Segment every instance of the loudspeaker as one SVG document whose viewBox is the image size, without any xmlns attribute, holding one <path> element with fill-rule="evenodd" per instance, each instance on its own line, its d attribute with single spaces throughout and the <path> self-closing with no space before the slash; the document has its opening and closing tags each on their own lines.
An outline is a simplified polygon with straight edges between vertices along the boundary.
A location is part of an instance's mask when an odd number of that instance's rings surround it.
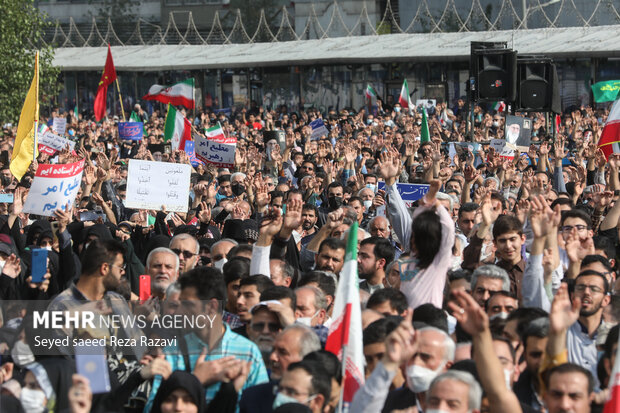
<svg viewBox="0 0 620 413">
<path fill-rule="evenodd" d="M 424 95 L 424 99 L 435 99 L 437 103 L 442 103 L 447 102 L 448 98 L 448 90 L 446 82 L 440 82 L 438 83 L 428 83 L 424 85 L 425 90 Z"/>
<path fill-rule="evenodd" d="M 475 52 L 475 70 L 476 84 L 475 97 L 477 101 L 484 102 L 503 101 L 510 102 L 514 101 L 516 94 L 516 52 L 509 49 L 483 49 Z"/>
<path fill-rule="evenodd" d="M 556 68 L 551 59 L 547 58 L 524 57 L 518 59 L 517 66 L 517 91 L 516 110 L 521 111 L 530 112 L 534 111 L 541 112 L 548 112 L 561 113 L 561 104 L 559 96 L 559 88 Z"/>
</svg>

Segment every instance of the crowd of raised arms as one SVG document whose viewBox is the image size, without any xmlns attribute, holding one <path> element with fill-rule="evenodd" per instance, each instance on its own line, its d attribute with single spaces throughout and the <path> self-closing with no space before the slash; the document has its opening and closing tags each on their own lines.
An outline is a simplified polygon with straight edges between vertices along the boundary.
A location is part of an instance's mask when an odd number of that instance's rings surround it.
<svg viewBox="0 0 620 413">
<path fill-rule="evenodd" d="M 144 139 L 136 141 L 119 140 L 116 116 L 96 124 L 91 115 L 54 111 L 39 121 L 50 124 L 53 117 L 67 117 L 66 138 L 75 142 L 75 149 L 40 155 L 20 181 L 13 177 L 8 165 L 18 127 L 5 123 L 0 140 L 0 192 L 14 194 L 13 203 L 0 203 L 0 411 L 5 412 L 339 412 L 344 382 L 340 358 L 325 349 L 350 229 L 357 228 L 357 257 L 366 379 L 346 407 L 353 413 L 402 412 L 600 412 L 609 396 L 618 338 L 620 283 L 616 282 L 620 216 L 620 154 L 606 157 L 597 146 L 610 107 L 568 107 L 554 133 L 544 113 L 531 113 L 531 146 L 499 154 L 488 143 L 504 137 L 506 113 L 475 106 L 473 140 L 466 124 L 468 114 L 462 100 L 428 108 L 428 140 L 421 131 L 426 121 L 421 111 L 379 102 L 371 109 L 266 109 L 253 104 L 226 114 L 208 109 L 184 112 L 198 134 L 219 123 L 227 136 L 238 138 L 233 169 L 193 162 L 187 213 L 126 208 L 129 159 L 191 164 L 185 151 L 170 151 L 164 141 L 164 111 L 148 113 L 136 104 L 134 117 L 144 122 Z M 138 314 L 150 319 L 189 310 L 209 316 L 210 326 L 174 335 L 175 328 L 144 328 L 136 334 L 153 340 L 138 357 L 119 351 L 110 337 L 118 331 L 79 326 L 63 332 L 75 339 L 105 339 L 108 392 L 93 391 L 96 384 L 78 372 L 77 356 L 66 346 L 53 345 L 45 355 L 38 350 L 40 329 L 32 315 L 32 303 L 44 303 L 47 309 L 69 311 L 94 301 L 108 303 L 111 314 Z M 24 213 L 24 205 L 38 165 L 71 163 L 86 159 L 79 194 L 70 208 L 57 209 L 51 218 Z M 33 250 L 48 249 L 47 271 L 41 283 L 32 281 Z M 329 133 L 315 138 L 309 122 L 321 117 Z M 404 199 L 403 183 L 426 192 L 416 200 Z M 142 275 L 150 276 L 150 298 L 139 301 Z M 275 139 L 272 131 L 283 131 L 283 140 Z"/>
</svg>

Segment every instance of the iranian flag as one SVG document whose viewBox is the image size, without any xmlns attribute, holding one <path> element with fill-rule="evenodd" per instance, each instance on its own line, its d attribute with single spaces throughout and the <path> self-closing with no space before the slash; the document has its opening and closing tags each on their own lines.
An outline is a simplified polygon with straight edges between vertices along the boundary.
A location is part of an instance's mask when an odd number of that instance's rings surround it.
<svg viewBox="0 0 620 413">
<path fill-rule="evenodd" d="M 499 113 L 504 112 L 506 109 L 506 104 L 502 101 L 496 101 L 493 109 Z"/>
<path fill-rule="evenodd" d="M 357 243 L 358 223 L 354 222 L 350 229 L 348 238 L 344 265 L 341 272 L 336 294 L 332 318 L 334 320 L 330 327 L 325 349 L 338 356 L 345 368 L 345 373 L 342 387 L 344 403 L 351 402 L 356 392 L 364 383 L 364 360 L 362 338 L 361 308 L 360 304 L 357 255 L 358 241 Z"/>
<path fill-rule="evenodd" d="M 193 109 L 195 105 L 194 94 L 194 80 L 193 78 L 171 85 L 173 86 L 165 86 L 156 84 L 150 87 L 148 94 L 143 97 L 144 100 L 155 100 L 165 104 L 171 104 L 175 106 L 183 106 L 189 109 Z"/>
<path fill-rule="evenodd" d="M 218 124 L 212 127 L 205 130 L 205 134 L 208 139 L 220 141 L 225 141 L 226 139 L 224 132 L 221 126 L 218 121 Z"/>
<path fill-rule="evenodd" d="M 401 106 L 403 109 L 408 108 L 410 111 L 414 107 L 410 97 L 407 79 L 404 79 L 399 98 L 398 102 Z"/>
<path fill-rule="evenodd" d="M 602 132 L 601 137 L 598 143 L 598 147 L 602 150 L 607 160 L 612 153 L 620 153 L 620 99 L 614 102 L 610 110 L 610 112 Z"/>
<path fill-rule="evenodd" d="M 618 344 L 618 348 L 616 352 L 616 356 L 615 361 L 609 380 L 609 396 L 608 400 L 604 406 L 603 413 L 615 413 L 620 412 L 620 338 L 619 336 Z"/>
<path fill-rule="evenodd" d="M 372 101 L 372 99 L 376 99 L 377 97 L 377 93 L 373 87 L 369 84 L 368 84 L 365 92 L 366 98 Z"/>
<path fill-rule="evenodd" d="M 185 142 L 191 139 L 191 123 L 185 118 L 181 112 L 176 110 L 170 103 L 168 106 L 168 110 L 165 121 L 164 132 L 164 141 L 171 141 L 171 147 L 173 151 L 185 148 Z"/>
</svg>

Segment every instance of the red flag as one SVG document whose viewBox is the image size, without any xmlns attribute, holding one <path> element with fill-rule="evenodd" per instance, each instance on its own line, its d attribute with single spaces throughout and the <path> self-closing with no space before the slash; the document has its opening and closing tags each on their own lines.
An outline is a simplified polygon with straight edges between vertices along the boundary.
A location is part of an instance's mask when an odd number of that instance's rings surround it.
<svg viewBox="0 0 620 413">
<path fill-rule="evenodd" d="M 556 114 L 555 119 L 555 128 L 556 134 L 559 134 L 560 130 L 561 122 L 561 116 L 558 114 Z"/>
<path fill-rule="evenodd" d="M 107 99 L 107 89 L 110 84 L 115 81 L 117 77 L 111 52 L 110 45 L 108 45 L 108 51 L 104 71 L 98 86 L 94 104 L 94 111 L 96 120 L 99 121 L 105 116 Z"/>
<path fill-rule="evenodd" d="M 608 117 L 602 132 L 601 137 L 598 143 L 598 147 L 602 150 L 605 155 L 606 159 L 609 159 L 609 155 L 613 153 L 620 153 L 620 100 L 616 100 L 612 106 Z"/>
<path fill-rule="evenodd" d="M 609 393 L 608 400 L 604 407 L 603 413 L 616 413 L 620 411 L 620 337 L 619 339 L 619 345 L 616 354 L 615 362 L 609 380 Z"/>
</svg>

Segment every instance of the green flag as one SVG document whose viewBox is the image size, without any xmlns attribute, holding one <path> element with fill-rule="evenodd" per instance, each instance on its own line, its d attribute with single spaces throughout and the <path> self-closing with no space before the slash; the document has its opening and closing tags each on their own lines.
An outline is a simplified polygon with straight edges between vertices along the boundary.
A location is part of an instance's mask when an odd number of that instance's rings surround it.
<svg viewBox="0 0 620 413">
<path fill-rule="evenodd" d="M 427 117 L 426 110 L 424 107 L 422 114 L 422 120 L 420 128 L 421 128 L 421 143 L 428 142 L 430 142 L 430 135 L 428 126 L 428 122 Z"/>
<path fill-rule="evenodd" d="M 135 111 L 132 111 L 130 116 L 129 120 L 133 122 L 141 122 L 142 124 L 142 121 L 138 115 Z M 143 136 L 147 136 L 147 132 L 146 127 L 143 122 Z"/>
<path fill-rule="evenodd" d="M 610 81 L 604 81 L 595 83 L 592 87 L 593 96 L 596 103 L 607 102 L 616 100 L 619 92 L 620 92 L 620 80 L 612 80 Z"/>
</svg>

